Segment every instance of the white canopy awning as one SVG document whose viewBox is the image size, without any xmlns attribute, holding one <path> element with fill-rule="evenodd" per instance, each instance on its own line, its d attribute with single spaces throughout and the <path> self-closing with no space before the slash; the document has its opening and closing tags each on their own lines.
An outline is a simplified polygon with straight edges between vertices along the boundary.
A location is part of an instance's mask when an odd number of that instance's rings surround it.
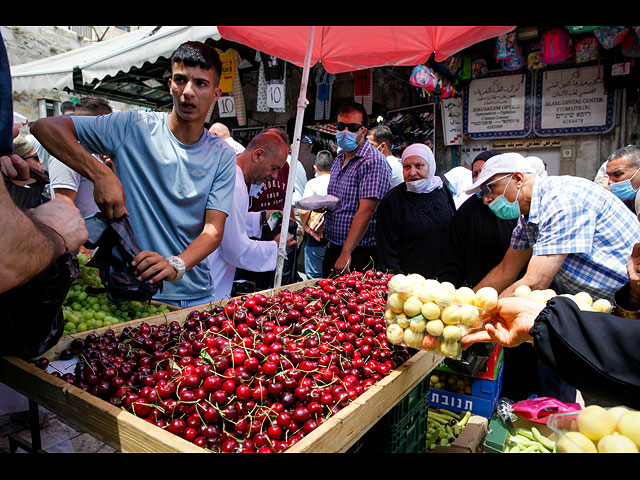
<svg viewBox="0 0 640 480">
<path fill-rule="evenodd" d="M 221 39 L 216 26 L 146 26 L 138 30 L 51 57 L 11 67 L 12 90 L 18 92 L 73 88 L 73 72 L 77 69 L 81 71 L 83 83 L 90 83 L 94 80 L 128 71 L 133 67 L 140 67 L 146 62 L 154 62 L 160 57 L 168 58 L 179 45 L 187 41 L 204 41 L 209 38 L 217 41 Z"/>
</svg>

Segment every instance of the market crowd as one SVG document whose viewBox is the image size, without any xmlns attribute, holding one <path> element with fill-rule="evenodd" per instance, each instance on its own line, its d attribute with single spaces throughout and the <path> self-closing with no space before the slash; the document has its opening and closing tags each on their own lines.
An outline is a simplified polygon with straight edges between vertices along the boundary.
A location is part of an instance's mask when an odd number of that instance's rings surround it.
<svg viewBox="0 0 640 480">
<path fill-rule="evenodd" d="M 611 154 L 598 181 L 570 176 L 549 176 L 541 160 L 506 151 L 483 151 L 469 164 L 438 173 L 432 148 L 421 142 L 394 153 L 391 131 L 382 125 L 371 129 L 365 108 L 357 102 L 347 102 L 336 111 L 335 151 L 314 149 L 312 138 L 302 137 L 296 166 L 292 165 L 292 139 L 281 129 L 267 128 L 243 146 L 233 139 L 224 125 L 204 126 L 210 107 L 220 96 L 221 62 L 214 48 L 198 42 L 187 42 L 174 51 L 169 86 L 174 105 L 170 113 L 130 110 L 113 112 L 106 101 L 93 98 L 79 99 L 73 114 L 44 118 L 32 123 L 28 138 L 4 128 L 2 135 L 12 143 L 1 158 L 4 181 L 0 191 L 2 225 L 16 225 L 2 230 L 1 292 L 3 296 L 36 277 L 62 256 L 86 249 L 88 219 L 99 216 L 107 221 L 127 220 L 140 248 L 131 264 L 138 281 L 163 285 L 154 299 L 184 308 L 227 298 L 245 281 L 260 289 L 272 286 L 282 231 L 287 235 L 283 284 L 373 268 L 394 273 L 412 273 L 477 289 L 489 285 L 501 293 L 497 317 L 482 332 L 471 334 L 466 343 L 491 342 L 506 345 L 504 393 L 518 398 L 532 394 L 549 395 L 571 403 L 579 389 L 587 400 L 638 405 L 640 358 L 635 352 L 640 312 L 640 226 L 637 193 L 640 186 L 640 148 L 630 146 Z M 582 311 L 561 295 L 581 292 L 612 301 L 616 308 L 611 315 Z M 557 296 L 545 305 L 514 297 L 514 290 L 523 284 L 534 290 L 553 289 Z M 290 226 L 280 227 L 290 169 L 296 167 Z M 327 201 L 322 208 L 295 207 L 313 199 Z"/>
</svg>

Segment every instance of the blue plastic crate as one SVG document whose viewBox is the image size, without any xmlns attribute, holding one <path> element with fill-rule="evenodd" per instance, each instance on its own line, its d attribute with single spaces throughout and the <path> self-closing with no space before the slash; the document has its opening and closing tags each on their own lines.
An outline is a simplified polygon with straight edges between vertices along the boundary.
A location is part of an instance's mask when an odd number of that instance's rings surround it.
<svg viewBox="0 0 640 480">
<path fill-rule="evenodd" d="M 501 392 L 503 372 L 503 366 L 502 364 L 495 380 L 489 380 L 478 378 L 473 379 L 471 396 L 464 395 L 431 388 L 429 391 L 429 407 L 442 408 L 458 412 L 469 411 L 473 414 L 479 415 L 487 418 L 491 418 L 496 404 Z"/>
</svg>

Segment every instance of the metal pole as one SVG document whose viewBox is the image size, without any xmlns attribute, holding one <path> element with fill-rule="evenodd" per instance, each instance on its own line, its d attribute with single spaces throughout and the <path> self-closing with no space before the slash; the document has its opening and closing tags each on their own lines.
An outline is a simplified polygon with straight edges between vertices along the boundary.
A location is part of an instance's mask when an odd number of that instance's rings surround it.
<svg viewBox="0 0 640 480">
<path fill-rule="evenodd" d="M 274 288 L 280 287 L 282 282 L 282 272 L 286 255 L 286 247 L 291 210 L 293 192 L 296 176 L 296 166 L 297 166 L 304 112 L 308 103 L 306 96 L 309 75 L 311 56 L 315 34 L 316 26 L 310 26 L 308 41 L 299 96 L 297 106 L 297 113 L 292 144 L 291 161 L 286 192 L 285 203 L 282 213 L 283 217 L 279 245 L 277 263 L 274 282 Z"/>
</svg>

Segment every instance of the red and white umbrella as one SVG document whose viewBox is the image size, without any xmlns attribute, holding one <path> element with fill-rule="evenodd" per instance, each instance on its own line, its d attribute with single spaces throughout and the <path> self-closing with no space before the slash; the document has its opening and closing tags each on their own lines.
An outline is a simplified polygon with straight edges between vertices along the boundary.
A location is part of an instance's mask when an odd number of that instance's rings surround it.
<svg viewBox="0 0 640 480">
<path fill-rule="evenodd" d="M 413 66 L 425 63 L 432 55 L 437 63 L 474 44 L 512 31 L 516 26 L 217 26 L 219 33 L 225 39 L 248 46 L 254 49 L 279 58 L 303 68 L 302 78 L 292 145 L 291 161 L 286 196 L 275 281 L 274 286 L 280 286 L 282 269 L 286 255 L 286 240 L 290 215 L 290 209 L 304 113 L 307 103 L 306 94 L 310 68 L 320 61 L 328 73 L 340 73 L 382 66 Z"/>
</svg>

